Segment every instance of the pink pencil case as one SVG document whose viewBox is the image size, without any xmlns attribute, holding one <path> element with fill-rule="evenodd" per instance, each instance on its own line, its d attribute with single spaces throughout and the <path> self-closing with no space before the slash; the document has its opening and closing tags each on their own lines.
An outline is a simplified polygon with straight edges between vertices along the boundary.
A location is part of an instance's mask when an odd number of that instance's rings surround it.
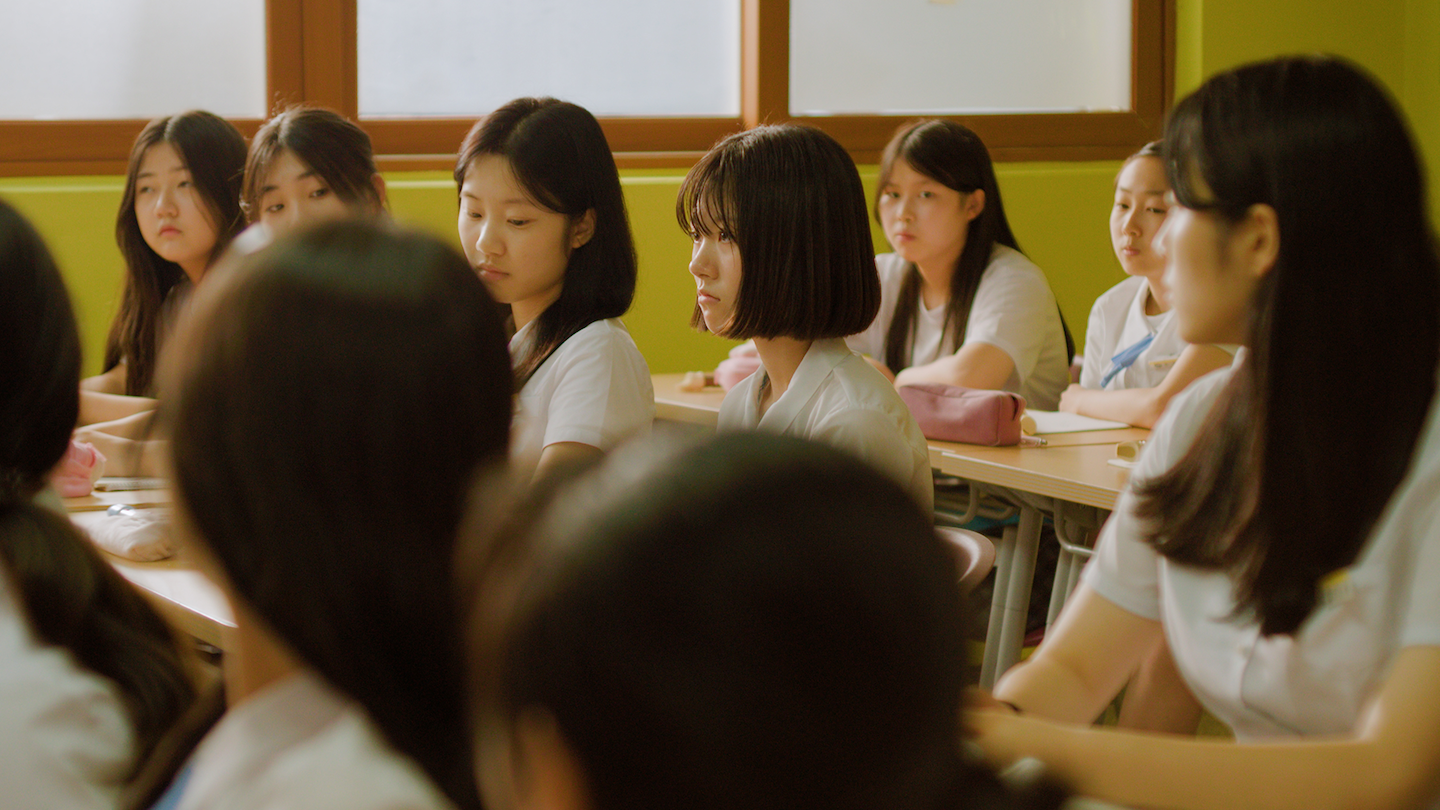
<svg viewBox="0 0 1440 810">
<path fill-rule="evenodd" d="M 896 390 L 910 409 L 926 438 L 945 441 L 991 446 L 1014 445 L 1021 443 L 1021 418 L 1025 409 L 1025 398 L 1011 392 L 975 389 L 936 383 L 923 383 L 901 386 Z"/>
</svg>

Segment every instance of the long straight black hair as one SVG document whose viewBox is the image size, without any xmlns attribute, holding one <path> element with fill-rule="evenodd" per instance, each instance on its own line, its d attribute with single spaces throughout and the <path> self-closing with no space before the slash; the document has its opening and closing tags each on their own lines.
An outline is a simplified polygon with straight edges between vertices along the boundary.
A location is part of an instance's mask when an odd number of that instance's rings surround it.
<svg viewBox="0 0 1440 810">
<path fill-rule="evenodd" d="M 984 191 L 984 208 L 968 225 L 967 238 L 953 273 L 942 334 L 954 335 L 957 344 L 963 340 L 972 303 L 996 243 L 1021 251 L 1006 216 L 996 176 L 987 148 L 975 132 L 957 122 L 941 119 L 929 119 L 903 124 L 883 150 L 873 216 L 880 221 L 879 202 L 898 159 L 919 173 L 962 194 Z M 921 280 L 917 268 L 909 264 L 885 341 L 885 364 L 896 373 L 909 366 L 909 354 L 916 327 Z M 1073 339 L 1061 316 L 1067 347 L 1067 359 L 1074 356 Z"/>
<path fill-rule="evenodd" d="M 1150 540 L 1163 555 L 1183 563 L 1226 571 L 1235 582 L 1238 614 L 1255 617 L 1266 634 L 1293 633 L 1315 608 L 1320 578 L 1353 562 L 1409 466 L 1412 452 L 1435 391 L 1440 351 L 1440 262 L 1427 212 L 1422 166 L 1396 107 L 1374 80 L 1346 61 L 1319 57 L 1281 59 L 1248 65 L 1213 77 L 1175 108 L 1165 130 L 1164 155 L 1170 182 L 1179 204 L 1238 223 L 1255 204 L 1274 209 L 1281 241 L 1275 264 L 1260 282 L 1249 312 L 1249 352 L 1203 425 L 1189 453 L 1170 471 L 1141 488 L 1140 514 L 1153 522 Z M 1372 388 L 1360 418 L 1351 392 L 1358 384 Z"/>
<path fill-rule="evenodd" d="M 637 259 L 616 164 L 598 121 L 585 108 L 553 98 L 522 98 L 509 102 L 476 123 L 461 144 L 454 174 L 458 190 L 470 165 L 482 155 L 503 156 L 523 188 L 537 205 L 577 220 L 590 210 L 595 212 L 594 236 L 570 253 L 559 296 L 535 321 L 535 338 L 528 353 L 515 362 L 516 387 L 522 387 L 545 360 L 570 337 L 593 322 L 623 315 L 633 302 L 637 276 Z"/>
<path fill-rule="evenodd" d="M 472 476 L 479 467 L 505 460 L 512 403 L 510 362 L 498 309 L 462 255 L 433 237 L 396 229 L 373 219 L 331 222 L 286 235 L 268 248 L 214 272 L 221 275 L 201 288 L 161 365 L 168 396 L 161 404 L 162 424 L 169 425 L 178 497 L 185 515 L 236 591 L 308 666 L 364 708 L 391 745 L 415 761 L 462 810 L 479 807 L 472 772 L 474 759 L 465 725 L 463 667 L 457 606 L 450 586 L 456 533 Z"/>
<path fill-rule="evenodd" d="M 154 396 L 153 378 L 163 336 L 162 311 L 171 291 L 186 277 L 181 267 L 159 256 L 146 242 L 135 215 L 136 184 L 141 162 L 150 148 L 161 142 L 168 143 L 180 154 L 190 173 L 218 237 L 209 257 L 216 259 L 245 225 L 240 206 L 240 191 L 246 156 L 245 139 L 233 125 L 212 113 L 197 110 L 153 120 L 138 135 L 130 154 L 126 183 L 116 221 L 116 240 L 126 265 L 126 280 L 119 310 L 109 333 L 103 367 L 107 372 L 123 360 L 126 364 L 126 394 L 137 396 Z"/>
<path fill-rule="evenodd" d="M 66 650 L 80 666 L 115 683 L 132 725 L 136 768 L 148 756 L 166 730 L 184 713 L 195 697 L 194 684 L 175 635 L 147 601 L 107 563 L 65 517 L 35 503 L 33 499 L 66 451 L 77 416 L 81 347 L 70 301 L 49 251 L 33 228 L 11 206 L 0 200 L 0 321 L 5 363 L 0 365 L 0 566 L 37 641 Z"/>
</svg>

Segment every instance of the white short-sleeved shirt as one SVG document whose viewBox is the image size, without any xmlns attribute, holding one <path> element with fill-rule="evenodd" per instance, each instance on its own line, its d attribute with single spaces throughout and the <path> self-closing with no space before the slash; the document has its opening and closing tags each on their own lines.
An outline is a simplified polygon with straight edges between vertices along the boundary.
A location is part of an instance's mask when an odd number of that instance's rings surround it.
<svg viewBox="0 0 1440 810">
<path fill-rule="evenodd" d="M 976 289 L 961 345 L 986 342 L 1008 353 L 1015 367 L 1003 389 L 1022 395 L 1031 409 L 1052 410 L 1058 407 L 1059 395 L 1069 383 L 1069 360 L 1058 306 L 1043 272 L 1019 252 L 998 243 Z M 846 340 L 852 349 L 882 361 L 885 356 L 885 340 L 895 313 L 901 287 L 909 266 L 897 253 L 877 255 L 876 260 L 882 291 L 880 311 L 870 327 Z M 908 365 L 924 365 L 959 350 L 952 335 L 946 339 L 942 334 L 946 306 L 929 309 L 917 300 L 917 323 Z"/>
<path fill-rule="evenodd" d="M 511 457 L 518 467 L 533 471 L 545 446 L 562 442 L 576 442 L 607 450 L 632 435 L 648 433 L 655 415 L 654 395 L 648 366 L 622 323 L 617 318 L 593 322 L 570 337 L 539 367 L 519 393 L 512 435 Z M 510 342 L 511 358 L 518 358 L 528 349 L 533 333 L 533 321 L 517 332 Z"/>
<path fill-rule="evenodd" d="M 362 709 L 344 699 L 314 674 L 301 673 L 272 684 L 230 709 L 202 741 L 190 760 L 192 771 L 180 797 L 178 810 L 277 810 L 285 808 L 364 810 L 452 810 L 453 806 L 413 761 L 391 749 Z"/>
<path fill-rule="evenodd" d="M 1145 307 L 1150 295 L 1146 280 L 1141 277 L 1129 277 L 1100 296 L 1090 310 L 1080 383 L 1084 388 L 1110 390 L 1147 389 L 1159 386 L 1188 344 L 1178 335 L 1178 324 L 1171 310 L 1156 316 L 1145 315 Z M 1127 367 L 1102 386 L 1101 381 L 1111 368 L 1113 356 L 1144 339 L 1148 335 L 1154 336 L 1149 346 Z M 1219 346 L 1233 355 L 1236 346 Z"/>
<path fill-rule="evenodd" d="M 911 412 L 887 379 L 838 339 L 814 340 L 794 375 L 787 390 L 759 417 L 758 397 L 767 376 L 763 367 L 728 391 L 722 403 L 717 425 L 720 430 L 760 430 L 822 442 L 857 456 L 898 482 L 929 512 L 933 506 L 933 490 L 928 445 Z"/>
<path fill-rule="evenodd" d="M 39 644 L 13 592 L 8 575 L 0 574 L 0 797 L 6 807 L 81 809 L 114 808 L 133 755 L 133 738 L 129 717 L 113 682 L 79 667 L 66 649 Z"/>
<path fill-rule="evenodd" d="M 1324 600 L 1293 636 L 1261 637 L 1256 621 L 1232 619 L 1233 584 L 1225 574 L 1172 563 L 1142 541 L 1132 483 L 1157 476 L 1181 458 L 1233 372 L 1245 359 L 1242 351 L 1234 366 L 1201 377 L 1174 399 L 1154 431 L 1098 543 L 1096 556 L 1084 573 L 1085 581 L 1102 597 L 1139 616 L 1161 621 L 1179 670 L 1201 703 L 1243 739 L 1340 734 L 1356 730 L 1362 708 L 1378 691 L 1397 652 L 1410 645 L 1440 645 L 1440 489 L 1440 436 L 1434 405 L 1410 471 L 1386 507 L 1361 554 L 1337 583 L 1326 587 Z"/>
</svg>

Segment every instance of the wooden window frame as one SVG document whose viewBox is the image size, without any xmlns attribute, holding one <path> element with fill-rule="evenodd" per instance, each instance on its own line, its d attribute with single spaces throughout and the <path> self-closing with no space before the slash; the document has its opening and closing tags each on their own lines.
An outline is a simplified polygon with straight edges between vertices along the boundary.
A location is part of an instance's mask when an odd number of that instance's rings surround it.
<svg viewBox="0 0 1440 810">
<path fill-rule="evenodd" d="M 914 116 L 792 116 L 789 112 L 789 0 L 742 0 L 741 116 L 737 117 L 607 117 L 600 120 L 621 167 L 686 167 L 723 135 L 764 122 L 800 121 L 820 127 L 838 138 L 860 163 L 874 163 L 897 125 Z M 998 161 L 1121 159 L 1145 142 L 1158 137 L 1173 94 L 1176 0 L 1132 0 L 1132 95 L 1130 112 L 947 116 L 976 130 Z M 267 97 L 272 108 L 302 102 L 326 106 L 358 119 L 356 0 L 266 0 Z M 138 120 L 0 121 L 0 176 L 123 174 L 132 141 L 145 122 Z M 372 137 L 382 170 L 451 168 L 455 149 L 475 118 L 366 118 L 359 120 Z M 249 137 L 262 122 L 253 118 L 232 120 Z"/>
</svg>

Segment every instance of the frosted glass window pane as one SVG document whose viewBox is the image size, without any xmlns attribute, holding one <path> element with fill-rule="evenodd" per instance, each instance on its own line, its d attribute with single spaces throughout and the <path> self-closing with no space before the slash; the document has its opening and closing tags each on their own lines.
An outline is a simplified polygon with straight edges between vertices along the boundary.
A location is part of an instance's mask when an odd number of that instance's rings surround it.
<svg viewBox="0 0 1440 810">
<path fill-rule="evenodd" d="M 1132 0 L 791 0 L 791 111 L 796 114 L 888 113 L 892 114 L 1117 111 L 1130 109 Z"/>
<path fill-rule="evenodd" d="M 266 111 L 266 77 L 265 0 L 226 0 L 215 2 L 180 2 L 176 0 L 48 0 L 39 3 L 4 0 L 0 20 L 0 119 L 37 119 L 153 118 L 197 107 L 223 116 L 262 118 Z"/>
<path fill-rule="evenodd" d="M 739 112 L 739 0 L 631 0 L 600 3 L 572 0 L 359 0 L 357 13 L 359 109 L 362 116 L 476 116 L 519 96 L 550 95 L 583 105 L 597 115 L 638 115 L 738 116 Z"/>
</svg>

